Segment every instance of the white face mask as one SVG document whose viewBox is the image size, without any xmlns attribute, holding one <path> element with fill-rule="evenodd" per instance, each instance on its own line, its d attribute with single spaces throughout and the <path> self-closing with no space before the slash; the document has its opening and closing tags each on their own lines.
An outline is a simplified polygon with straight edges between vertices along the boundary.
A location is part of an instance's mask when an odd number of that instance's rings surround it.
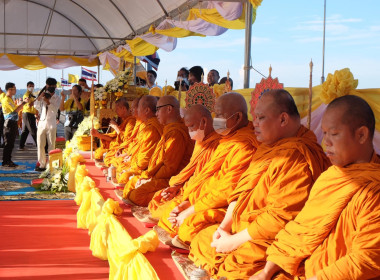
<svg viewBox="0 0 380 280">
<path fill-rule="evenodd" d="M 213 121 L 213 126 L 215 131 L 219 134 L 223 136 L 227 135 L 231 130 L 233 128 L 227 128 L 227 120 L 234 116 L 236 113 L 227 118 L 214 118 Z"/>
<path fill-rule="evenodd" d="M 218 131 L 223 131 L 227 129 L 226 123 L 227 121 L 227 119 L 223 118 L 214 118 L 213 121 L 213 127 L 215 130 L 215 131 L 219 133 Z"/>
<path fill-rule="evenodd" d="M 34 88 L 35 87 L 29 87 L 26 89 L 30 92 L 33 92 Z"/>
<path fill-rule="evenodd" d="M 189 131 L 189 134 L 191 139 L 196 141 L 198 142 L 202 142 L 205 136 L 205 131 L 200 129 L 195 130 L 197 131 Z"/>
</svg>

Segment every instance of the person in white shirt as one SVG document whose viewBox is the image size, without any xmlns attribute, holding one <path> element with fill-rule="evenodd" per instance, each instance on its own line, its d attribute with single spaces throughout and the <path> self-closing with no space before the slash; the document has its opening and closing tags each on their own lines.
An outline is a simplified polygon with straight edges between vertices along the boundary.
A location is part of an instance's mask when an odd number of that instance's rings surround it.
<svg viewBox="0 0 380 280">
<path fill-rule="evenodd" d="M 47 161 L 46 160 L 45 150 L 46 140 L 48 141 L 48 150 L 49 152 L 55 148 L 56 135 L 57 127 L 57 123 L 56 119 L 58 110 L 60 105 L 61 99 L 55 92 L 57 85 L 56 79 L 52 78 L 48 78 L 46 81 L 46 85 L 41 91 L 34 103 L 35 108 L 40 112 L 40 118 L 38 123 L 37 132 L 37 140 L 38 158 L 39 166 L 35 170 L 40 172 L 45 170 Z"/>
</svg>

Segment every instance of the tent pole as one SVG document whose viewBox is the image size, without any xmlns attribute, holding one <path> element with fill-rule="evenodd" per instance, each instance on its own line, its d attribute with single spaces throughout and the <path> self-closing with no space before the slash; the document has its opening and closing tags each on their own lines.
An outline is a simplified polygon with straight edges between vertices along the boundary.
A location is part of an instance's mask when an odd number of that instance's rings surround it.
<svg viewBox="0 0 380 280">
<path fill-rule="evenodd" d="M 324 14 L 323 31 L 323 45 L 322 62 L 322 69 L 321 84 L 323 84 L 325 80 L 324 74 L 325 58 L 325 38 L 326 20 L 326 0 L 324 0 Z"/>
<path fill-rule="evenodd" d="M 100 62 L 98 65 L 98 83 L 100 84 L 101 83 L 100 80 Z"/>
<path fill-rule="evenodd" d="M 251 59 L 251 43 L 252 23 L 252 5 L 249 0 L 246 3 L 246 12 L 245 33 L 245 47 L 244 68 L 244 88 L 249 88 L 250 72 L 251 67 L 250 63 Z"/>
<path fill-rule="evenodd" d="M 136 56 L 134 56 L 133 69 L 133 84 L 137 85 L 136 84 L 136 76 L 137 72 L 135 71 L 137 71 L 136 60 Z"/>
</svg>

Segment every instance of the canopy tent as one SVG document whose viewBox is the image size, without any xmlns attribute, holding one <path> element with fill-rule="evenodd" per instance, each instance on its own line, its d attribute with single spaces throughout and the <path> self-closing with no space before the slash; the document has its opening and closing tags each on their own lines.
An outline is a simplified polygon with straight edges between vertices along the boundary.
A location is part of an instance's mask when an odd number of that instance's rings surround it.
<svg viewBox="0 0 380 280">
<path fill-rule="evenodd" d="M 11 0 L 1 0 L 0 5 L 0 12 L 3 16 L 0 26 L 0 47 L 3 53 L 0 59 L 0 70 L 13 70 L 19 68 L 24 68 L 33 70 L 48 67 L 59 69 L 79 64 L 88 66 L 99 63 L 97 56 L 102 64 L 117 70 L 122 58 L 132 63 L 134 56 L 144 56 L 152 54 L 159 48 L 170 52 L 176 47 L 177 38 L 192 36 L 214 36 L 221 35 L 229 29 L 245 29 L 245 7 L 251 3 L 253 7 L 253 17 L 262 0 L 236 0 L 214 1 L 184 0 L 149 0 L 139 1 L 109 0 Z M 28 59 L 11 57 L 7 54 L 27 56 L 34 56 Z M 78 64 L 77 56 L 83 59 Z"/>
</svg>

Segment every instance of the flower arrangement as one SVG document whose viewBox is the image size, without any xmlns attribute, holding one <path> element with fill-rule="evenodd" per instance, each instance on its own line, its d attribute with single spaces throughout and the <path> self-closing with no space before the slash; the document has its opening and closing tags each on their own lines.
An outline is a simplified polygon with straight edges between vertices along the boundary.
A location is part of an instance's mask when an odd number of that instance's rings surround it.
<svg viewBox="0 0 380 280">
<path fill-rule="evenodd" d="M 129 69 L 125 71 L 121 71 L 116 74 L 115 78 L 107 82 L 104 88 L 105 91 L 111 94 L 115 94 L 116 92 L 120 92 L 124 93 L 126 88 L 129 85 L 133 85 L 133 78 L 132 73 Z"/>
<path fill-rule="evenodd" d="M 90 135 L 90 132 L 92 128 L 91 116 L 85 117 L 83 121 L 79 124 L 77 131 L 75 132 L 71 141 L 67 141 L 65 149 L 63 153 L 66 154 L 66 150 L 70 148 L 70 152 L 77 151 L 79 146 L 78 140 L 78 136 Z M 98 118 L 94 117 L 94 126 L 95 130 L 100 128 L 100 124 Z"/>
<path fill-rule="evenodd" d="M 54 193 L 57 192 L 68 192 L 68 185 L 67 187 L 68 179 L 68 168 L 66 164 L 64 164 L 62 168 L 55 169 L 51 171 L 49 169 L 41 174 L 39 178 L 44 178 L 41 188 L 42 191 L 49 191 Z"/>
<path fill-rule="evenodd" d="M 94 97 L 95 101 L 99 101 L 107 99 L 107 92 L 104 87 L 99 87 L 101 88 L 97 88 L 94 92 Z"/>
</svg>

